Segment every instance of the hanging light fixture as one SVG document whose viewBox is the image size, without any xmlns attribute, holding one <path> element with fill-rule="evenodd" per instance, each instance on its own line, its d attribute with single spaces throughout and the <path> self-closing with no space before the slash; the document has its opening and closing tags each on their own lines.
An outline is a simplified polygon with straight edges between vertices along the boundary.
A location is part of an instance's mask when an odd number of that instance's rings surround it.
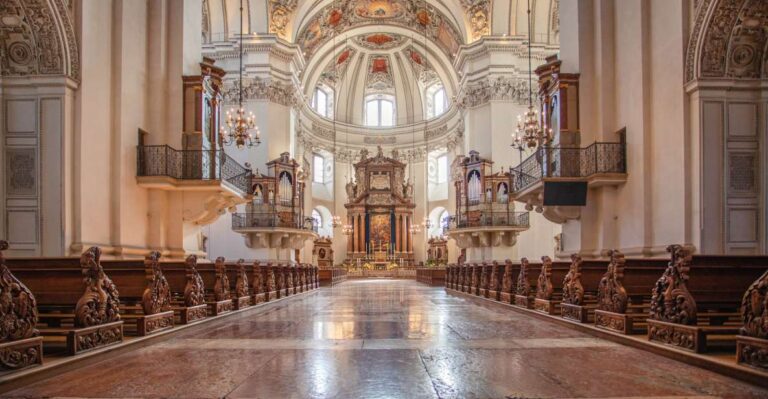
<svg viewBox="0 0 768 399">
<path fill-rule="evenodd" d="M 338 87 L 334 86 L 334 96 L 332 117 L 333 145 L 334 173 L 335 171 L 335 166 L 338 154 L 337 155 L 336 142 L 336 114 L 335 110 L 337 101 Z M 331 51 L 334 55 L 333 59 L 334 65 L 334 78 L 338 83 L 338 60 L 335 56 L 336 52 L 335 40 L 337 32 L 334 27 L 334 31 L 332 37 L 332 47 Z M 341 217 L 337 214 L 331 215 L 331 225 L 334 229 L 342 226 L 343 225 Z M 334 193 L 333 207 L 334 212 L 336 211 L 337 199 L 336 193 Z M 336 1 L 334 0 L 333 5 L 335 10 Z"/>
<path fill-rule="evenodd" d="M 243 0 L 240 0 L 240 15 L 239 64 L 238 99 L 238 105 L 237 109 L 231 109 L 226 112 L 225 120 L 226 128 L 223 125 L 220 129 L 220 135 L 223 144 L 229 146 L 234 144 L 239 149 L 257 146 L 261 143 L 260 138 L 260 132 L 255 123 L 255 115 L 251 112 L 246 113 L 243 107 L 242 102 L 243 92 L 242 88 L 243 74 Z"/>
<path fill-rule="evenodd" d="M 530 0 L 528 0 L 528 7 L 527 11 L 528 17 L 528 43 L 529 83 L 529 103 L 528 110 L 517 118 L 517 127 L 513 137 L 512 148 L 519 149 L 524 145 L 530 148 L 534 148 L 538 145 L 545 145 L 552 141 L 552 130 L 540 124 L 538 113 L 535 109 L 533 104 L 532 83 L 531 47 L 532 43 L 531 22 L 531 9 Z"/>
</svg>

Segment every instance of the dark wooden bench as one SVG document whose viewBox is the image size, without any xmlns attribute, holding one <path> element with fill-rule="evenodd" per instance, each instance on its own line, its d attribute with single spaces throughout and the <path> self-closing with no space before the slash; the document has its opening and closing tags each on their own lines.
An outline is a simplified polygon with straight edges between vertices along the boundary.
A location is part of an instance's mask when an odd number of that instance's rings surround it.
<svg viewBox="0 0 768 399">
<path fill-rule="evenodd" d="M 347 280 L 347 270 L 343 268 L 333 268 L 331 269 L 317 269 L 318 277 L 318 281 L 320 286 L 330 286 L 338 284 Z"/>
<path fill-rule="evenodd" d="M 764 273 L 768 266 L 768 257 L 700 256 L 693 257 L 689 249 L 679 245 L 673 245 L 667 248 L 671 255 L 669 266 L 653 287 L 648 325 L 648 340 L 657 342 L 700 353 L 712 350 L 733 349 L 736 345 L 736 337 L 743 323 L 739 312 L 745 290 Z"/>
<path fill-rule="evenodd" d="M 230 284 L 226 269 L 226 259 L 218 256 L 214 263 L 199 263 L 197 266 L 197 271 L 200 275 L 204 283 L 205 291 L 205 302 L 208 306 L 208 311 L 211 316 L 216 316 L 232 312 L 235 308 L 230 288 Z"/>
<path fill-rule="evenodd" d="M 240 310 L 251 306 L 252 302 L 252 294 L 251 296 L 252 287 L 250 283 L 249 275 L 253 275 L 252 264 L 246 264 L 244 259 L 239 259 L 236 263 L 226 263 L 226 273 L 230 285 L 229 289 L 231 294 L 234 310 Z"/>
<path fill-rule="evenodd" d="M 565 276 L 570 269 L 570 264 L 566 262 L 554 262 L 547 256 L 543 256 L 539 274 L 536 284 L 536 289 L 533 307 L 534 310 L 545 314 L 554 315 L 558 313 L 560 305 L 562 301 L 562 286 Z"/>
<path fill-rule="evenodd" d="M 13 370 L 18 370 L 28 367 L 43 364 L 43 339 L 37 329 L 38 317 L 37 301 L 32 291 L 13 274 L 6 264 L 3 252 L 9 248 L 8 241 L 0 240 L 0 291 L 7 302 L 5 306 L 0 306 L 0 318 L 6 326 L 0 330 L 0 354 L 0 370 L 4 371 Z"/>
<path fill-rule="evenodd" d="M 768 269 L 759 278 L 752 283 L 743 295 L 741 307 L 742 326 L 736 339 L 737 345 L 737 362 L 749 366 L 765 371 L 768 370 Z"/>
<path fill-rule="evenodd" d="M 514 299 L 514 305 L 528 309 L 533 309 L 535 304 L 534 297 L 536 290 L 538 278 L 541 272 L 542 264 L 531 264 L 527 258 L 522 258 L 519 267 L 517 278 L 515 279 L 516 283 Z"/>
<path fill-rule="evenodd" d="M 24 282 L 35 295 L 39 312 L 38 329 L 43 336 L 45 345 L 52 349 L 63 345 L 67 353 L 72 355 L 121 342 L 123 338 L 123 321 L 120 314 L 120 302 L 117 287 L 104 271 L 100 261 L 101 253 L 99 247 L 92 247 L 83 253 L 79 261 L 75 258 L 41 258 L 7 259 L 6 263 L 15 275 Z M 136 271 L 143 277 L 143 268 Z"/>
</svg>

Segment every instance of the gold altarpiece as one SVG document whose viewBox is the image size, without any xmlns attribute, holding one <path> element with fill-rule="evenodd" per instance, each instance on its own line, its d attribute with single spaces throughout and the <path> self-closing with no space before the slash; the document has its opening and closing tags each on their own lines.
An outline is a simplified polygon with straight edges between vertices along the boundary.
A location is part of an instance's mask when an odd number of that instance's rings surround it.
<svg viewBox="0 0 768 399">
<path fill-rule="evenodd" d="M 399 162 L 397 153 L 393 151 L 392 158 L 384 156 L 381 147 L 378 147 L 377 156 L 368 158 L 368 150 L 362 149 L 360 155 L 360 161 L 354 164 L 355 174 L 355 182 L 347 182 L 346 189 L 348 201 L 345 205 L 347 212 L 347 223 L 352 226 L 352 232 L 347 239 L 347 257 L 354 261 L 363 260 L 378 264 L 394 262 L 409 266 L 413 261 L 413 237 L 410 232 L 415 206 L 413 199 L 413 185 L 404 180 L 406 163 Z"/>
</svg>

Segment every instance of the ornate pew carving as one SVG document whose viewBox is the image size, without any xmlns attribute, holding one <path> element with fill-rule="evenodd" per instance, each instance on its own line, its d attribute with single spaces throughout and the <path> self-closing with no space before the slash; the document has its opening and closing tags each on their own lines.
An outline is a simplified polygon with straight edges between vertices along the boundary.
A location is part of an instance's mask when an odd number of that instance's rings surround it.
<svg viewBox="0 0 768 399">
<path fill-rule="evenodd" d="M 500 298 L 500 280 L 498 275 L 499 269 L 499 261 L 493 261 L 490 268 L 490 274 L 489 283 L 487 291 L 487 297 L 498 301 Z"/>
<path fill-rule="evenodd" d="M 471 276 L 470 293 L 476 295 L 479 293 L 479 284 L 481 276 L 480 266 L 476 263 L 472 263 L 471 268 L 472 272 Z"/>
<path fill-rule="evenodd" d="M 507 303 L 513 303 L 513 295 L 515 291 L 515 286 L 514 281 L 512 275 L 512 263 L 510 259 L 506 259 L 504 273 L 502 278 L 501 285 L 500 301 Z"/>
<path fill-rule="evenodd" d="M 159 252 L 154 251 L 145 257 L 144 263 L 145 273 L 147 284 L 142 296 L 142 300 L 141 304 L 144 315 L 137 320 L 137 325 L 138 335 L 142 336 L 150 333 L 172 328 L 174 321 L 174 313 L 171 307 L 171 289 L 159 265 L 159 260 L 161 256 Z"/>
<path fill-rule="evenodd" d="M 209 309 L 214 317 L 215 316 L 229 312 L 233 310 L 233 304 L 230 293 L 230 284 L 226 272 L 225 257 L 218 257 L 215 261 L 215 280 L 213 292 L 213 301 L 209 302 L 208 301 Z"/>
<path fill-rule="evenodd" d="M 768 270 L 750 286 L 743 296 L 741 307 L 743 326 L 737 339 L 737 362 L 764 370 L 768 369 Z"/>
<path fill-rule="evenodd" d="M 684 328 L 684 326 L 694 326 L 697 322 L 697 308 L 696 303 L 686 286 L 692 256 L 690 250 L 679 245 L 669 245 L 666 250 L 671 254 L 671 259 L 666 270 L 656 283 L 652 291 L 648 333 L 649 340 L 672 345 L 699 352 L 704 337 L 700 330 L 693 328 Z"/>
<path fill-rule="evenodd" d="M 584 305 L 584 288 L 581 281 L 581 274 L 582 258 L 577 254 L 572 254 L 569 270 L 564 279 L 563 284 L 563 299 L 561 305 L 561 313 L 562 317 L 584 323 L 588 321 L 588 309 Z"/>
<path fill-rule="evenodd" d="M 3 253 L 9 246 L 7 241 L 0 240 L 0 370 L 16 370 L 30 366 L 42 364 L 42 338 L 35 327 L 38 321 L 38 312 L 34 295 L 23 283 L 14 276 L 6 265 Z"/>
<path fill-rule="evenodd" d="M 75 329 L 67 332 L 67 346 L 70 354 L 76 354 L 99 347 L 121 342 L 123 337 L 123 323 L 120 319 L 119 306 L 119 293 L 116 286 L 105 273 L 100 263 L 101 250 L 97 247 L 91 247 L 81 255 L 80 264 L 84 278 L 85 290 L 75 306 Z"/>
<path fill-rule="evenodd" d="M 529 261 L 525 257 L 521 259 L 521 265 L 517 280 L 515 300 L 515 305 L 527 308 L 532 308 L 534 301 L 531 297 L 531 287 L 528 277 Z"/>
<path fill-rule="evenodd" d="M 266 270 L 263 269 L 258 260 L 255 260 L 253 267 L 253 278 L 252 287 L 253 303 L 258 304 L 266 301 L 266 295 L 265 280 Z"/>
<path fill-rule="evenodd" d="M 602 328 L 627 334 L 633 331 L 633 317 L 628 317 L 626 313 L 629 300 L 627 292 L 623 285 L 624 270 L 626 261 L 623 253 L 617 250 L 610 250 L 608 253 L 610 260 L 606 272 L 600 280 L 597 293 L 598 308 L 595 312 L 595 323 L 596 327 Z"/>
<path fill-rule="evenodd" d="M 542 256 L 542 262 L 541 271 L 537 281 L 537 288 L 534 303 L 534 310 L 551 315 L 555 314 L 556 303 L 552 300 L 553 298 L 554 289 L 551 278 L 552 270 L 552 261 L 550 257 L 546 256 Z"/>
<path fill-rule="evenodd" d="M 266 285 L 267 293 L 266 291 L 267 296 L 267 300 L 271 300 L 279 298 L 279 291 L 277 285 L 277 277 L 275 271 L 275 267 L 270 261 L 267 265 L 267 274 Z"/>
<path fill-rule="evenodd" d="M 236 266 L 235 297 L 233 301 L 235 309 L 242 309 L 250 306 L 250 290 L 245 266 L 244 259 L 239 259 L 236 264 Z"/>
<path fill-rule="evenodd" d="M 207 315 L 207 305 L 205 302 L 205 287 L 202 279 L 196 269 L 197 263 L 197 256 L 191 255 L 186 258 L 185 265 L 186 282 L 184 290 L 184 307 L 180 309 L 181 317 L 181 323 L 185 324 L 204 319 Z"/>
</svg>

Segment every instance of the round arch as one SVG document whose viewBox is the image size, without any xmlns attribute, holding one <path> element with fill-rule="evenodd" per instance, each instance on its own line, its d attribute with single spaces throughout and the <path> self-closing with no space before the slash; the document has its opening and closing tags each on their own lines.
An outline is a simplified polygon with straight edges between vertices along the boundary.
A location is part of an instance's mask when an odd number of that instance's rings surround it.
<svg viewBox="0 0 768 399">
<path fill-rule="evenodd" d="M 443 236 L 443 231 L 450 217 L 450 214 L 445 207 L 439 206 L 431 210 L 428 217 L 430 221 L 431 226 L 428 232 L 428 238 Z"/>
<path fill-rule="evenodd" d="M 312 217 L 314 218 L 319 214 L 318 233 L 321 237 L 333 238 L 333 229 L 331 225 L 332 214 L 328 208 L 324 206 L 320 205 L 316 205 L 312 211 Z"/>
</svg>

